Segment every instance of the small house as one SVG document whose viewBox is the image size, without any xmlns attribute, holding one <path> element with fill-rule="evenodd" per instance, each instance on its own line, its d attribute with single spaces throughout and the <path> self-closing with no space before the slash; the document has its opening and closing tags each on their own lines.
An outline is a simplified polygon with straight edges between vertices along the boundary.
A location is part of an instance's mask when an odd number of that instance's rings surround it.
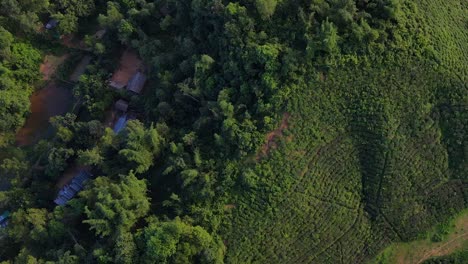
<svg viewBox="0 0 468 264">
<path fill-rule="evenodd" d="M 118 133 L 124 129 L 128 121 L 127 115 L 126 114 L 120 117 L 119 117 L 113 128 L 113 131 L 116 133 Z"/>
<path fill-rule="evenodd" d="M 114 106 L 116 110 L 120 111 L 124 113 L 127 112 L 128 106 L 128 102 L 122 99 L 119 99 L 115 104 Z"/>
<path fill-rule="evenodd" d="M 49 20 L 47 24 L 46 23 L 45 28 L 49 30 L 54 28 L 58 25 L 59 21 L 55 19 L 50 19 L 52 20 Z"/>
<path fill-rule="evenodd" d="M 8 224 L 8 219 L 10 215 L 10 212 L 9 211 L 5 211 L 1 216 L 0 214 L 0 227 L 3 228 L 7 226 Z"/>
<path fill-rule="evenodd" d="M 64 186 L 59 192 L 56 199 L 53 201 L 58 205 L 60 206 L 64 205 L 70 200 L 79 192 L 84 188 L 84 183 L 92 176 L 89 172 L 85 170 L 82 170 L 78 172 L 78 173 L 72 180 L 69 184 Z"/>
<path fill-rule="evenodd" d="M 140 94 L 145 84 L 147 78 L 145 77 L 147 76 L 139 71 L 130 79 L 130 80 L 127 85 L 127 90 L 131 91 L 137 94 Z"/>
<path fill-rule="evenodd" d="M 107 32 L 106 29 L 100 29 L 102 30 L 98 30 L 94 35 L 94 38 L 98 40 L 102 39 L 103 37 L 106 33 Z"/>
</svg>

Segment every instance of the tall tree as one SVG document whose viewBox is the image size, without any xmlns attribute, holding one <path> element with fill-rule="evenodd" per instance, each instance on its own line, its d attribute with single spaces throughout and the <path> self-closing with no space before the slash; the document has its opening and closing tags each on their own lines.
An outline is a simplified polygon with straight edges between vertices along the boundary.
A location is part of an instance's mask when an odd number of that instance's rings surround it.
<svg viewBox="0 0 468 264">
<path fill-rule="evenodd" d="M 127 176 L 122 176 L 120 180 L 116 182 L 106 177 L 99 177 L 92 181 L 91 185 L 86 190 L 81 192 L 80 195 L 84 200 L 85 206 L 85 213 L 88 218 L 82 222 L 90 224 L 90 229 L 94 230 L 96 234 L 103 237 L 111 235 L 117 231 L 122 232 L 128 232 L 138 219 L 145 216 L 149 210 L 150 204 L 149 199 L 146 194 L 147 190 L 146 184 L 144 180 L 138 180 L 132 172 Z"/>
<path fill-rule="evenodd" d="M 128 161 L 134 164 L 136 173 L 142 173 L 146 171 L 150 168 L 161 151 L 164 142 L 164 138 L 160 134 L 157 129 L 152 126 L 150 128 L 146 129 L 140 121 L 134 120 L 128 122 L 124 133 L 119 136 L 124 138 L 124 147 L 119 151 L 119 155 Z"/>
</svg>

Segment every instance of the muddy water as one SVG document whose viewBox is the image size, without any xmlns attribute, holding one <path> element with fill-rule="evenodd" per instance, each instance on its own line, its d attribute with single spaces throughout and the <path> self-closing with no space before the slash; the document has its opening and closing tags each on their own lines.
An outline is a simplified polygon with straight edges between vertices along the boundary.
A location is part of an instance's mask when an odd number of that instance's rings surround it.
<svg viewBox="0 0 468 264">
<path fill-rule="evenodd" d="M 49 119 L 54 116 L 65 114 L 73 104 L 73 96 L 71 91 L 67 88 L 58 86 L 55 82 L 50 82 L 47 86 L 33 94 L 30 99 L 31 104 L 30 109 L 31 113 L 27 119 L 24 126 L 20 129 L 16 135 L 16 141 L 19 146 L 24 146 L 29 145 L 37 141 L 42 137 L 46 136 L 50 128 Z"/>
</svg>

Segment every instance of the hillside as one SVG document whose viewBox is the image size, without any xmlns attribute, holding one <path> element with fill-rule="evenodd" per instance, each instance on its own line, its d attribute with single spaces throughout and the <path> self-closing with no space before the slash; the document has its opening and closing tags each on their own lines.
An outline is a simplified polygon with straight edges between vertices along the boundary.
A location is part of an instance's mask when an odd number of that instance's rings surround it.
<svg viewBox="0 0 468 264">
<path fill-rule="evenodd" d="M 314 0 L 310 1 L 276 0 L 193 0 L 37 1 L 11 1 L 0 1 L 0 237 L 0 260 L 10 263 L 366 263 L 389 252 L 397 254 L 399 243 L 415 241 L 468 208 L 468 4 L 462 0 Z M 462 259 L 463 251 L 446 259 Z"/>
<path fill-rule="evenodd" d="M 381 63 L 372 58 L 362 65 L 346 65 L 330 68 L 325 72 L 310 72 L 307 79 L 295 85 L 284 111 L 290 114 L 289 127 L 282 138 L 278 136 L 279 146 L 258 164 L 241 173 L 255 179 L 239 188 L 238 194 L 229 202 L 235 204 L 227 231 L 228 259 L 234 263 L 359 263 L 374 255 L 392 242 L 413 240 L 420 233 L 466 207 L 467 195 L 466 127 L 468 123 L 467 107 L 468 93 L 466 82 L 467 56 L 462 56 L 468 51 L 466 27 L 462 25 L 467 9 L 460 1 L 438 3 L 421 1 L 417 5 L 421 30 L 428 29 L 426 47 L 434 51 L 431 58 L 416 56 L 405 57 L 399 49 L 385 52 Z M 418 47 L 409 46 L 415 51 Z"/>
</svg>

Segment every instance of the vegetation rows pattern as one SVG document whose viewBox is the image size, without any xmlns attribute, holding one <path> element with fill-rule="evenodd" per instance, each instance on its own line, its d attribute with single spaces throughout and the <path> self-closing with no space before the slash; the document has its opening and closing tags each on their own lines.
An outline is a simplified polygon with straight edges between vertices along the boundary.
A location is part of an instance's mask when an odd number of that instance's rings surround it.
<svg viewBox="0 0 468 264">
<path fill-rule="evenodd" d="M 281 147 L 271 153 L 268 159 L 255 167 L 252 173 L 258 177 L 258 185 L 247 186 L 235 202 L 236 206 L 232 213 L 233 226 L 227 242 L 229 260 L 233 263 L 353 263 L 360 262 L 373 255 L 392 241 L 408 240 L 416 237 L 420 230 L 426 229 L 452 213 L 463 209 L 466 205 L 466 185 L 451 177 L 454 167 L 449 166 L 448 147 L 444 142 L 444 122 L 439 115 L 448 111 L 432 100 L 431 93 L 436 91 L 443 82 L 438 74 L 423 64 L 400 69 L 396 75 L 384 75 L 374 69 L 355 69 L 353 73 L 338 71 L 328 76 L 328 80 L 315 82 L 310 85 L 319 88 L 313 91 L 306 91 L 291 100 L 288 110 L 291 114 L 290 127 L 281 140 Z M 466 111 L 465 107 L 454 106 L 449 116 Z M 428 74 L 414 80 L 415 70 L 419 73 L 427 70 Z M 417 96 L 410 96 L 419 87 L 424 87 Z M 326 132 L 310 138 L 319 129 Z M 415 111 L 403 111 L 411 104 Z M 364 87 L 356 90 L 350 92 L 349 87 Z M 459 83 L 460 92 L 467 88 Z M 465 115 L 461 122 L 468 122 Z M 343 76 L 351 76 L 347 81 Z"/>
</svg>

